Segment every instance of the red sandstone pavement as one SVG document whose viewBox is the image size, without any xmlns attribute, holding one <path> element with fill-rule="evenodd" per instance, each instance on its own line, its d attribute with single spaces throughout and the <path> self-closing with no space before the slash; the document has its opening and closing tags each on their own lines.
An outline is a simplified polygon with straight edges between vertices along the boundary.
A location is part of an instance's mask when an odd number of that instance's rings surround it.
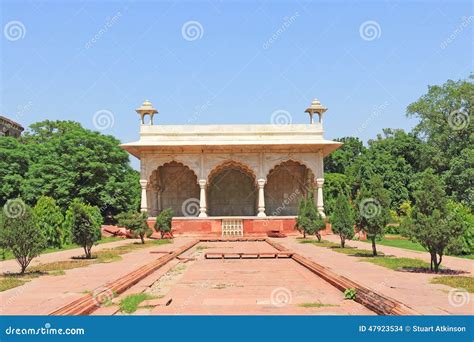
<svg viewBox="0 0 474 342">
<path fill-rule="evenodd" d="M 431 284 L 430 280 L 436 275 L 395 271 L 367 262 L 362 262 L 363 258 L 356 257 L 336 252 L 328 248 L 315 246 L 311 244 L 302 244 L 294 237 L 289 237 L 282 239 L 271 239 L 287 248 L 324 266 L 339 274 L 380 293 L 400 301 L 422 314 L 442 315 L 451 314 L 474 314 L 474 297 L 472 293 L 463 292 L 460 294 L 450 287 L 438 284 Z M 457 258 L 448 258 L 447 264 L 457 269 L 472 270 L 473 261 Z M 414 253 L 396 248 L 393 254 L 399 256 L 415 257 Z M 349 241 L 350 245 L 367 249 L 371 246 L 361 242 Z M 391 247 L 380 246 L 380 250 L 392 255 Z M 336 241 L 331 237 L 326 236 L 325 239 Z"/>
<path fill-rule="evenodd" d="M 66 270 L 64 275 L 56 276 L 48 275 L 33 279 L 23 285 L 0 293 L 0 315 L 14 314 L 23 315 L 42 315 L 47 314 L 83 296 L 86 291 L 92 291 L 162 256 L 162 254 L 153 254 L 149 251 L 170 251 L 190 242 L 189 238 L 180 238 L 174 240 L 173 244 L 154 246 L 122 255 L 122 260 L 116 262 L 95 264 L 80 268 Z M 72 250 L 56 253 L 52 253 L 45 258 L 48 262 L 62 260 L 68 255 L 73 256 L 78 254 Z M 103 246 L 110 248 L 112 243 Z"/>
<path fill-rule="evenodd" d="M 387 255 L 392 255 L 398 257 L 417 258 L 425 261 L 430 262 L 430 256 L 428 252 L 414 251 L 396 247 L 377 245 L 377 251 L 381 251 Z M 451 256 L 443 256 L 442 266 L 455 270 L 459 270 L 470 273 L 472 276 L 474 273 L 474 260 L 463 258 Z M 371 250 L 371 244 L 365 242 L 355 241 L 348 241 L 347 244 L 351 246 L 363 249 L 367 249 Z M 340 239 L 338 235 L 325 235 L 323 239 L 338 243 L 340 243 Z"/>
<path fill-rule="evenodd" d="M 163 304 L 152 308 L 141 308 L 134 314 L 145 315 L 181 314 L 218 315 L 282 315 L 286 314 L 295 315 L 373 315 L 374 313 L 356 302 L 344 299 L 343 294 L 331 285 L 291 259 L 212 259 L 205 259 L 204 254 L 209 252 L 240 253 L 276 252 L 277 250 L 265 242 L 204 242 L 182 255 L 194 259 L 184 264 L 177 264 L 166 272 L 159 270 L 113 301 L 117 303 L 128 294 L 144 292 L 165 297 L 144 303 L 146 305 L 153 302 Z M 118 306 L 100 308 L 95 314 L 118 314 Z M 329 306 L 305 308 L 299 305 L 305 303 L 321 303 Z M 169 299 L 173 300 L 169 306 L 164 305 Z"/>
<path fill-rule="evenodd" d="M 75 248 L 72 249 L 44 254 L 32 260 L 29 267 L 38 266 L 36 265 L 54 262 L 67 260 L 73 257 L 84 255 L 84 251 L 83 248 Z M 100 244 L 93 247 L 92 251 L 99 251 L 99 250 L 117 247 L 131 243 L 136 242 L 141 240 L 137 239 L 124 239 L 122 240 Z M 0 261 L 0 273 L 16 273 L 20 271 L 20 267 L 15 259 Z"/>
</svg>

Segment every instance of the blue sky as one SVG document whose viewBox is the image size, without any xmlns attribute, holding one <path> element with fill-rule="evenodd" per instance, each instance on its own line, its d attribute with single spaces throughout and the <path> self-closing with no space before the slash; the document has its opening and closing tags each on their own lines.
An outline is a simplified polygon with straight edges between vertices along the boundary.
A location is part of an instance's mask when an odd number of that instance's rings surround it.
<svg viewBox="0 0 474 342">
<path fill-rule="evenodd" d="M 470 1 L 299 1 L 189 1 L 185 2 L 143 1 L 44 1 L 1 1 L 2 34 L 0 38 L 1 58 L 0 113 L 25 125 L 45 119 L 65 119 L 79 121 L 86 127 L 114 135 L 124 142 L 138 140 L 138 116 L 133 110 L 148 98 L 161 113 L 154 119 L 158 124 L 249 123 L 271 123 L 272 113 L 284 111 L 292 123 L 307 123 L 308 119 L 304 110 L 315 96 L 329 108 L 324 122 L 327 138 L 356 135 L 365 141 L 376 136 L 385 127 L 410 129 L 417 121 L 405 118 L 405 107 L 426 92 L 428 84 L 440 84 L 449 79 L 466 78 L 473 69 L 473 8 Z M 93 122 L 98 113 L 113 118 L 107 122 Z"/>
</svg>

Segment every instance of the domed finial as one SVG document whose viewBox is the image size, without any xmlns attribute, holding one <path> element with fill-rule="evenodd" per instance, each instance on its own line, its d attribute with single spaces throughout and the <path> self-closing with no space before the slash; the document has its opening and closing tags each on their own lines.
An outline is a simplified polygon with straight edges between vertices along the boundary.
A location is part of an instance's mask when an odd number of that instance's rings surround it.
<svg viewBox="0 0 474 342">
<path fill-rule="evenodd" d="M 321 105 L 321 102 L 317 99 L 315 98 L 312 102 L 310 106 L 304 111 L 307 113 L 309 113 L 310 117 L 310 124 L 313 124 L 313 117 L 314 113 L 317 113 L 319 117 L 319 123 L 323 124 L 322 123 L 322 117 L 323 113 L 327 111 L 327 108 Z"/>
<path fill-rule="evenodd" d="M 137 108 L 136 111 L 140 116 L 141 118 L 141 124 L 145 124 L 145 123 L 144 119 L 146 115 L 150 115 L 150 125 L 153 125 L 153 120 L 154 114 L 158 113 L 158 110 L 155 109 L 150 101 L 146 100 L 145 100 L 141 106 L 142 107 Z"/>
</svg>

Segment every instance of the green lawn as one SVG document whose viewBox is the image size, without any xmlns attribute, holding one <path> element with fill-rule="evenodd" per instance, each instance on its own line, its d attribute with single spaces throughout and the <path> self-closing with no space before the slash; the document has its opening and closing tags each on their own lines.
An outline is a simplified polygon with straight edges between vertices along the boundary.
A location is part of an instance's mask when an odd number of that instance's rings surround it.
<svg viewBox="0 0 474 342">
<path fill-rule="evenodd" d="M 360 259 L 360 261 L 369 262 L 384 267 L 394 270 L 402 270 L 405 268 L 429 268 L 430 264 L 424 261 L 419 259 L 407 258 L 385 257 L 375 257 L 373 258 L 366 258 Z"/>
<path fill-rule="evenodd" d="M 307 302 L 309 303 L 304 303 L 298 304 L 299 307 L 310 308 L 315 308 L 328 307 L 332 307 L 337 306 L 339 305 L 327 304 L 326 304 L 318 302 Z"/>
<path fill-rule="evenodd" d="M 40 254 L 46 254 L 61 251 L 73 249 L 81 247 L 75 244 L 68 244 L 66 245 L 65 245 L 61 248 L 47 248 Z M 14 257 L 10 250 L 2 249 L 0 248 L 0 260 L 7 260 L 14 259 Z M 96 243 L 98 244 L 97 245 L 123 240 L 123 238 L 115 237 L 104 237 Z"/>
<path fill-rule="evenodd" d="M 372 250 L 362 249 L 349 246 L 347 243 L 344 248 L 341 248 L 339 243 L 335 243 L 330 241 L 324 240 L 320 240 L 322 241 L 307 239 L 303 239 L 298 242 L 305 244 L 309 243 L 319 247 L 325 247 L 330 249 L 336 252 L 354 256 L 367 257 L 372 256 Z M 383 255 L 384 253 L 378 252 L 379 255 Z"/>
<path fill-rule="evenodd" d="M 413 242 L 399 235 L 387 235 L 382 239 L 376 241 L 376 244 L 385 246 L 396 247 L 411 250 L 417 251 L 426 252 L 426 249 L 416 242 Z M 474 260 L 474 253 L 469 255 L 450 255 L 452 256 Z M 363 242 L 370 243 L 372 241 L 367 240 L 359 240 Z"/>
<path fill-rule="evenodd" d="M 431 281 L 431 283 L 438 284 L 442 284 L 455 288 L 464 289 L 468 291 L 469 292 L 474 293 L 474 277 L 462 276 L 440 276 L 438 277 L 434 277 Z"/>
</svg>

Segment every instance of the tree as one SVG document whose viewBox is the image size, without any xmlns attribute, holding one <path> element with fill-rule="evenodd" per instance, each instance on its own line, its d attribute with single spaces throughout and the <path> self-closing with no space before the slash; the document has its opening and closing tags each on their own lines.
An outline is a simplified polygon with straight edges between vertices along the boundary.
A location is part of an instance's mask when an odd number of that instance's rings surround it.
<svg viewBox="0 0 474 342">
<path fill-rule="evenodd" d="M 335 209 L 337 199 L 340 193 L 348 197 L 349 197 L 351 193 L 351 188 L 349 184 L 349 180 L 347 176 L 343 174 L 335 173 L 326 173 L 324 179 L 325 177 L 324 188 L 323 187 L 324 195 L 324 203 L 325 211 L 326 215 L 330 217 L 333 213 Z"/>
<path fill-rule="evenodd" d="M 128 153 L 119 147 L 120 142 L 114 137 L 105 135 L 82 128 L 80 124 L 72 121 L 45 121 L 30 125 L 30 130 L 22 138 L 22 144 L 18 146 L 10 143 L 9 153 L 21 152 L 21 146 L 27 151 L 28 159 L 28 166 L 26 172 L 22 169 L 18 171 L 18 176 L 24 177 L 19 187 L 22 197 L 29 203 L 34 203 L 42 196 L 53 197 L 64 211 L 73 200 L 77 198 L 99 208 L 103 217 L 110 221 L 114 215 L 124 211 L 137 210 L 140 196 L 139 179 L 138 172 L 130 167 Z"/>
<path fill-rule="evenodd" d="M 102 222 L 102 218 L 98 208 L 85 204 L 79 200 L 74 200 L 68 210 L 70 214 L 68 222 L 71 226 L 70 228 L 73 242 L 83 247 L 85 253 L 85 257 L 88 259 L 92 258 L 91 251 L 92 247 L 101 237 L 101 233 L 100 229 Z"/>
<path fill-rule="evenodd" d="M 364 231 L 372 243 L 373 256 L 377 256 L 376 243 L 376 238 L 383 235 L 384 229 L 387 224 L 390 220 L 390 201 L 388 191 L 383 188 L 383 183 L 381 177 L 375 174 L 362 188 L 357 198 L 357 206 L 359 210 L 357 212 L 356 223 L 360 230 Z"/>
<path fill-rule="evenodd" d="M 459 212 L 459 208 L 455 206 L 449 206 L 445 192 L 445 188 L 440 177 L 437 176 L 432 169 L 428 169 L 420 175 L 417 184 L 417 189 L 414 193 L 414 203 L 408 224 L 409 228 L 407 231 L 410 237 L 420 243 L 430 254 L 431 258 L 430 269 L 438 273 L 446 247 L 454 240 L 458 238 L 464 233 L 466 226 L 462 216 Z"/>
<path fill-rule="evenodd" d="M 29 165 L 29 157 L 27 151 L 24 146 L 18 139 L 11 137 L 0 136 L 0 206 L 2 206 L 6 203 L 8 199 L 13 199 L 21 196 L 20 189 Z"/>
<path fill-rule="evenodd" d="M 318 211 L 315 204 L 312 192 L 309 192 L 306 197 L 303 197 L 300 201 L 298 215 L 296 221 L 295 228 L 299 231 L 303 233 L 303 237 L 306 238 L 306 234 L 307 235 L 315 234 L 319 242 L 321 240 L 320 231 L 325 229 L 325 222 L 324 220 Z"/>
<path fill-rule="evenodd" d="M 174 213 L 172 209 L 169 208 L 164 210 L 157 216 L 155 224 L 155 229 L 160 232 L 161 236 L 162 240 L 165 234 L 166 233 L 171 233 L 172 225 L 172 219 L 174 215 Z"/>
<path fill-rule="evenodd" d="M 146 241 L 144 240 L 145 236 L 149 237 L 153 231 L 148 227 L 147 220 L 148 216 L 144 213 L 140 212 L 127 212 L 117 215 L 118 224 L 130 230 L 135 237 L 139 236 L 143 245 Z"/>
<path fill-rule="evenodd" d="M 460 155 L 462 150 L 474 145 L 474 125 L 470 124 L 470 116 L 473 111 L 474 101 L 474 76 L 472 73 L 469 78 L 457 81 L 449 80 L 442 85 L 428 86 L 428 92 L 418 100 L 407 107 L 407 116 L 419 118 L 420 122 L 414 127 L 413 132 L 431 146 L 434 153 L 432 157 L 430 166 L 439 174 L 449 168 L 450 160 Z"/>
<path fill-rule="evenodd" d="M 36 226 L 34 215 L 30 207 L 25 204 L 21 199 L 14 199 L 8 201 L 5 205 L 6 210 L 0 226 L 0 235 L 1 245 L 11 250 L 21 267 L 21 274 L 23 274 L 31 261 L 41 253 L 45 247 L 45 239 L 41 231 Z"/>
<path fill-rule="evenodd" d="M 456 239 L 453 239 L 448 245 L 446 249 L 448 255 L 463 255 L 474 254 L 474 216 L 469 208 L 463 204 L 457 203 L 449 199 L 447 205 L 448 207 L 449 217 L 453 216 L 454 212 L 456 217 L 458 217 L 460 224 L 464 225 L 465 229 L 463 235 L 462 235 Z"/>
<path fill-rule="evenodd" d="M 344 248 L 346 239 L 351 240 L 354 236 L 354 229 L 355 221 L 352 207 L 350 206 L 348 198 L 342 194 L 337 197 L 334 213 L 331 217 L 332 231 L 340 236 L 341 244 L 341 248 Z"/>
<path fill-rule="evenodd" d="M 63 225 L 64 217 L 60 209 L 56 204 L 55 200 L 46 196 L 41 196 L 33 209 L 34 216 L 35 215 L 38 228 L 42 231 L 45 238 L 47 246 L 61 248 L 64 240 Z"/>
<path fill-rule="evenodd" d="M 362 142 L 359 138 L 355 137 L 342 137 L 334 140 L 344 143 L 341 147 L 329 155 L 324 159 L 324 168 L 326 173 L 335 173 L 346 174 L 347 169 L 365 152 L 365 148 Z"/>
</svg>

